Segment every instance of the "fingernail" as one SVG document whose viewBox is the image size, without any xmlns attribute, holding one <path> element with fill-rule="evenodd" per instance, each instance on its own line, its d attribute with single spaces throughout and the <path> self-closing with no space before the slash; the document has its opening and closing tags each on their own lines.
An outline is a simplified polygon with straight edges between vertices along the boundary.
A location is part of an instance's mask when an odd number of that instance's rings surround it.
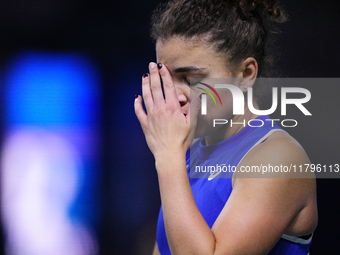
<svg viewBox="0 0 340 255">
<path fill-rule="evenodd" d="M 159 70 L 162 69 L 162 64 L 161 63 L 157 63 L 157 66 Z"/>
<path fill-rule="evenodd" d="M 135 99 L 139 98 L 138 97 L 138 95 L 135 95 Z"/>
<path fill-rule="evenodd" d="M 157 66 L 156 65 L 154 62 L 150 62 L 149 66 L 151 69 Z"/>
<path fill-rule="evenodd" d="M 148 73 L 144 73 L 143 76 L 143 78 L 147 78 L 149 74 Z"/>
</svg>

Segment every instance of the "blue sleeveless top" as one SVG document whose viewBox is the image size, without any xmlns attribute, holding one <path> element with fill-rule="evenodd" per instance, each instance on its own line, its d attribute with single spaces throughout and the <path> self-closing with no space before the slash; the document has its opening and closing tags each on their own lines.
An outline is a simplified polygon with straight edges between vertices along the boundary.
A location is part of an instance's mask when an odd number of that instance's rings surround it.
<svg viewBox="0 0 340 255">
<path fill-rule="evenodd" d="M 196 204 L 209 227 L 211 228 L 222 210 L 232 191 L 232 171 L 223 171 L 217 175 L 212 174 L 208 169 L 212 166 L 224 168 L 224 169 L 236 167 L 246 154 L 255 146 L 266 139 L 274 130 L 282 130 L 275 122 L 269 121 L 265 121 L 271 119 L 267 116 L 259 116 L 254 124 L 260 126 L 259 121 L 262 120 L 263 127 L 250 127 L 248 125 L 235 135 L 216 144 L 206 146 L 202 145 L 203 138 L 200 139 L 191 146 L 186 155 L 187 168 L 191 187 Z M 283 235 L 274 247 L 268 254 L 273 255 L 284 254 L 305 255 L 309 254 L 309 249 L 311 242 L 311 238 L 307 240 L 298 237 Z M 163 255 L 171 255 L 167 240 L 165 230 L 162 207 L 161 206 L 158 219 L 156 239 L 159 251 Z"/>
</svg>

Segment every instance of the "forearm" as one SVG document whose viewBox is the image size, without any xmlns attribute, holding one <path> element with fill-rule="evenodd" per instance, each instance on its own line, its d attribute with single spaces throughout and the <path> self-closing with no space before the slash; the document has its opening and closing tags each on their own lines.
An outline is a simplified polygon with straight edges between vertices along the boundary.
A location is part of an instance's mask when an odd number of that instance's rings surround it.
<svg viewBox="0 0 340 255">
<path fill-rule="evenodd" d="M 192 193 L 186 169 L 185 153 L 177 153 L 156 161 L 156 166 L 158 174 L 163 211 L 165 227 L 169 245 L 172 254 L 213 254 L 215 247 L 215 240 L 214 235 L 202 216 L 197 207 Z"/>
</svg>

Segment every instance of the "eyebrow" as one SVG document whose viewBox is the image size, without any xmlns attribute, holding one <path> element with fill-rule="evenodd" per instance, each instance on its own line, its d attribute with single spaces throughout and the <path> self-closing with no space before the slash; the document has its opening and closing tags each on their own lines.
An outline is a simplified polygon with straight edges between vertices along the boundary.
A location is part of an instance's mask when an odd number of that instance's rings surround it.
<svg viewBox="0 0 340 255">
<path fill-rule="evenodd" d="M 187 66 L 189 67 L 181 67 L 174 70 L 175 73 L 190 72 L 199 72 L 205 70 L 206 70 L 206 68 L 202 68 L 191 66 Z"/>
</svg>

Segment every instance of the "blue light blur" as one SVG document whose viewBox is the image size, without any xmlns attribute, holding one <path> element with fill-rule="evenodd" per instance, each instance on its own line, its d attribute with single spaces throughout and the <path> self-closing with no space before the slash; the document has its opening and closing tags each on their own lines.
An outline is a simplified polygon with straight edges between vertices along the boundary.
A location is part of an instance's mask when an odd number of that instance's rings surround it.
<svg viewBox="0 0 340 255">
<path fill-rule="evenodd" d="M 15 58 L 9 66 L 5 81 L 6 87 L 5 94 L 5 122 L 9 124 L 27 123 L 47 124 L 60 123 L 71 124 L 89 124 L 94 122 L 98 117 L 98 110 L 100 89 L 98 73 L 95 67 L 89 60 L 82 56 L 77 54 L 44 53 L 38 52 L 29 52 Z"/>
<path fill-rule="evenodd" d="M 2 220 L 8 241 L 7 248 L 8 254 L 72 254 L 77 255 L 98 254 L 98 242 L 93 230 L 98 222 L 99 208 L 97 202 L 99 194 L 99 181 L 100 137 L 101 87 L 100 75 L 96 66 L 89 58 L 79 54 L 73 53 L 27 52 L 15 57 L 6 67 L 4 89 L 4 134 L 1 174 L 1 206 L 3 210 Z"/>
</svg>

